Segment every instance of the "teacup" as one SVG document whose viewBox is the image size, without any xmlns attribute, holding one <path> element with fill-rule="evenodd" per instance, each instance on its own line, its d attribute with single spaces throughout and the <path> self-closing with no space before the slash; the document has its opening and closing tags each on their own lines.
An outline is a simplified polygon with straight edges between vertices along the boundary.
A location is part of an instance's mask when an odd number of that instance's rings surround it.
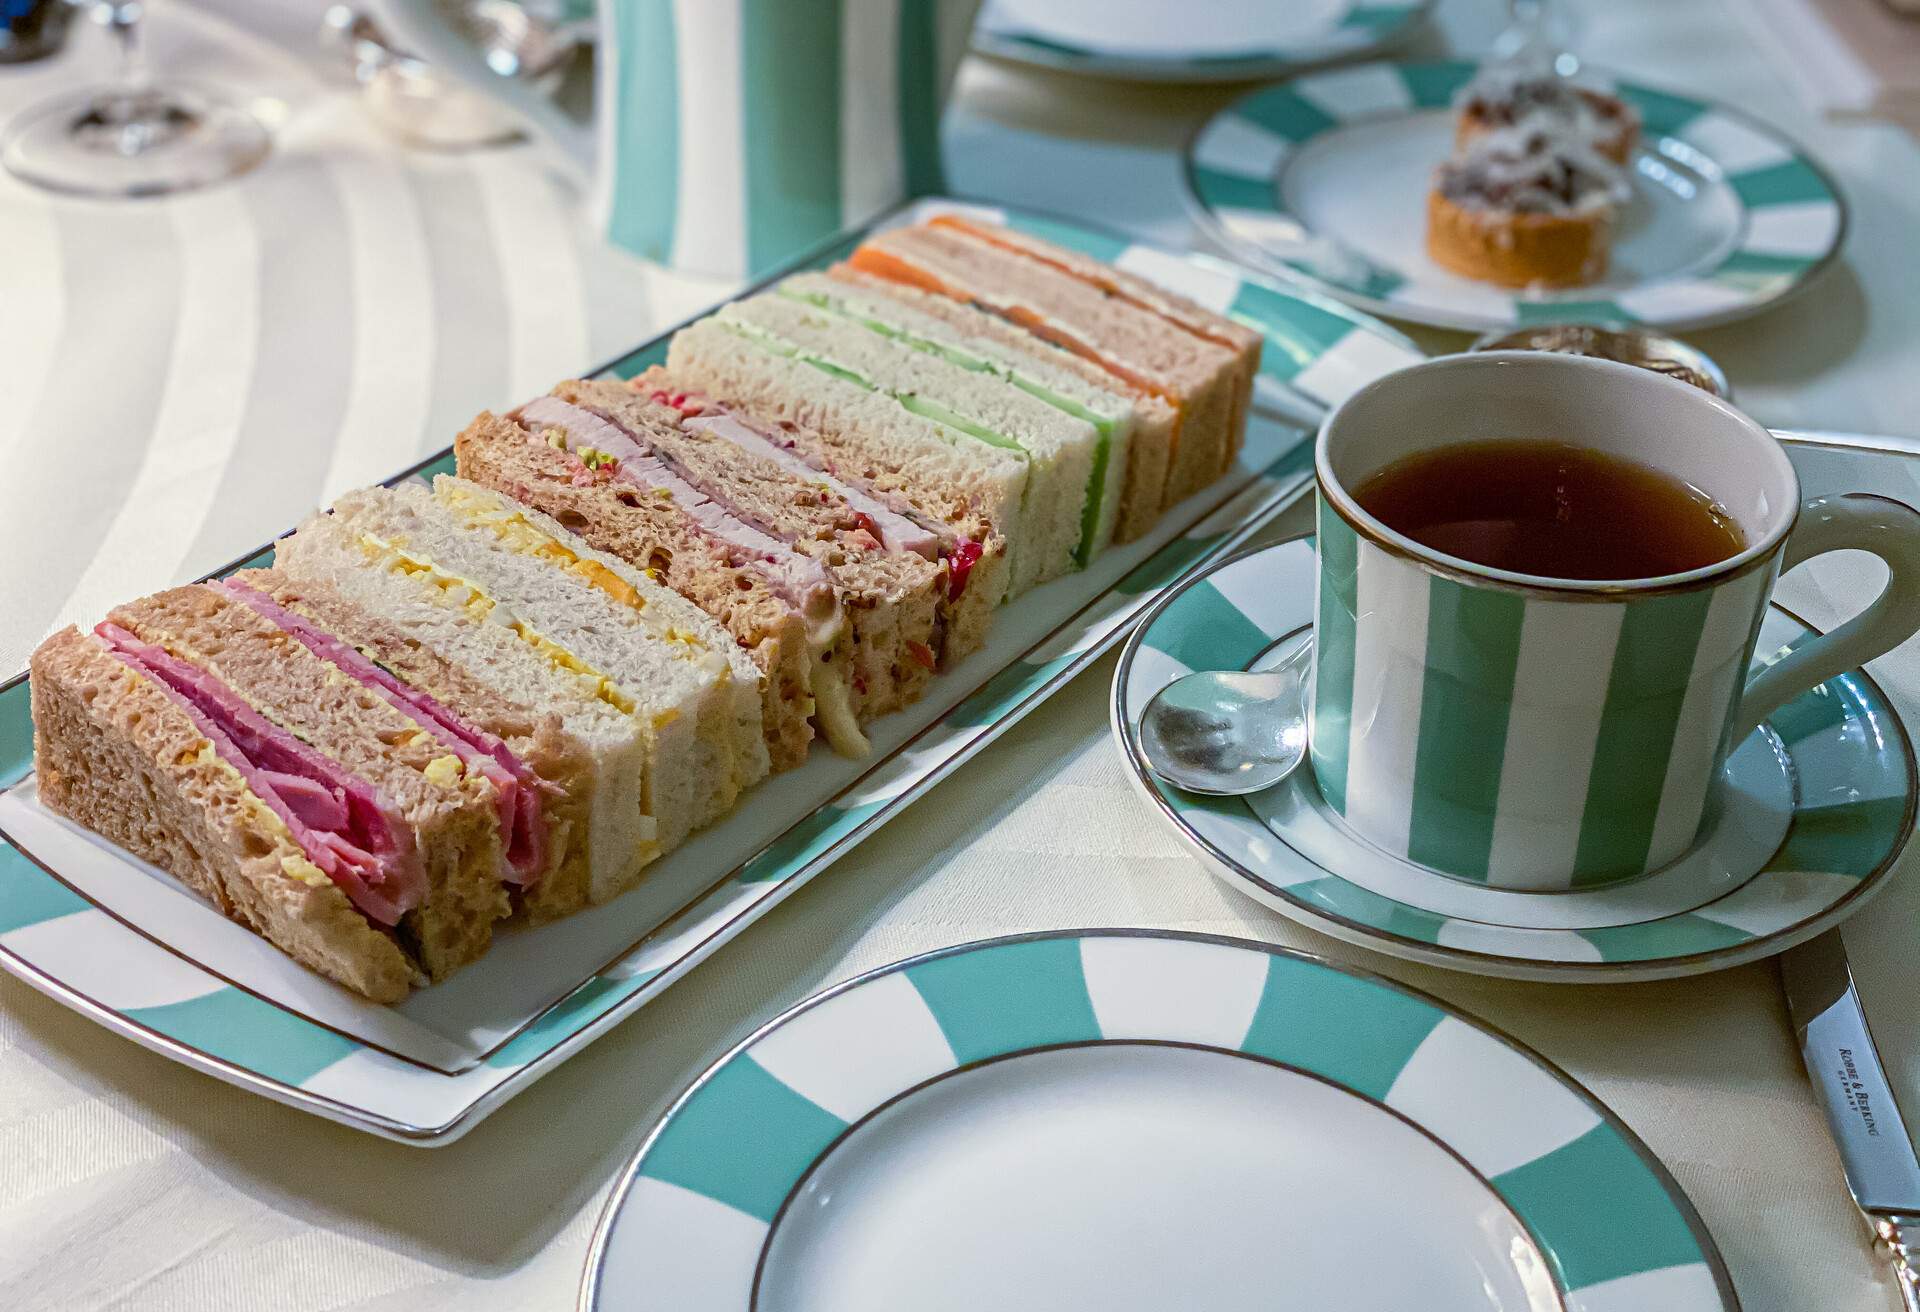
<svg viewBox="0 0 1920 1312">
<path fill-rule="evenodd" d="M 1386 852 L 1453 877 L 1520 891 L 1572 890 L 1633 878 L 1665 866 L 1694 844 L 1727 753 L 1786 701 L 1893 648 L 1920 628 L 1920 511 L 1865 492 L 1802 500 L 1797 475 L 1777 439 L 1723 399 L 1627 364 L 1528 351 L 1443 357 L 1395 372 L 1359 390 L 1326 418 L 1317 440 L 1319 570 L 1310 729 L 1311 767 L 1323 799 L 1360 836 Z M 1353 495 L 1362 481 L 1403 457 L 1451 442 L 1548 438 L 1647 465 L 1709 495 L 1747 544 L 1734 556 L 1681 574 L 1605 581 L 1542 577 L 1491 568 L 1429 549 L 1367 513 Z M 1855 547 L 1881 556 L 1893 573 L 1884 593 L 1852 620 L 1747 678 L 1759 628 L 1779 573 L 1817 554 Z"/>
</svg>

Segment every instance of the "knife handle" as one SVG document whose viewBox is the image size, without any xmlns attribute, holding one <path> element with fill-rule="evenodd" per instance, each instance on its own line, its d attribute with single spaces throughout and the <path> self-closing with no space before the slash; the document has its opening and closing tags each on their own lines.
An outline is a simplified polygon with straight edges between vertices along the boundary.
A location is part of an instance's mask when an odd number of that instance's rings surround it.
<svg viewBox="0 0 1920 1312">
<path fill-rule="evenodd" d="M 1888 1257 L 1893 1268 L 1904 1312 L 1920 1312 L 1920 1216 L 1908 1214 L 1876 1214 L 1870 1217 L 1877 1245 Z"/>
</svg>

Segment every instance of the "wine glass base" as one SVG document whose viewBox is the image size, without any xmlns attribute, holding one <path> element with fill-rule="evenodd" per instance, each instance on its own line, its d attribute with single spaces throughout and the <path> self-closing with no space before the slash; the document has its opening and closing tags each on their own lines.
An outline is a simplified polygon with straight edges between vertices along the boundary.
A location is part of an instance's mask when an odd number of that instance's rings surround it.
<svg viewBox="0 0 1920 1312">
<path fill-rule="evenodd" d="M 190 190 L 232 178 L 256 166 L 271 150 L 267 130 L 244 110 L 188 86 L 166 83 L 130 88 L 99 88 L 35 104 L 7 125 L 0 143 L 0 165 L 20 180 L 57 192 L 98 197 L 147 197 Z"/>
</svg>

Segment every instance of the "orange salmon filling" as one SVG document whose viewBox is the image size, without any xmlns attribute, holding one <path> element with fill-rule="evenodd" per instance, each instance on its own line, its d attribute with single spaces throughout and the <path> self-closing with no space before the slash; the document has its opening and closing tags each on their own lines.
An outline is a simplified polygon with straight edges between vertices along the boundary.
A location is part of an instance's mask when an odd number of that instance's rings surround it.
<svg viewBox="0 0 1920 1312">
<path fill-rule="evenodd" d="M 1075 278 L 1089 283 L 1125 302 L 1151 314 L 1193 336 L 1237 352 L 1241 344 L 1223 335 L 1208 332 L 1202 327 L 1172 316 L 1151 303 L 1137 297 L 1111 278 L 1070 266 L 1039 251 L 1002 239 L 991 229 L 978 226 L 957 215 L 938 215 L 927 221 L 929 227 L 945 227 L 971 236 L 996 247 L 1037 261 Z"/>
<path fill-rule="evenodd" d="M 993 314 L 1017 324 L 1043 339 L 1101 368 L 1137 392 L 1143 392 L 1169 402 L 1176 410 L 1169 443 L 1175 451 L 1186 411 L 1186 397 L 1105 356 L 1078 337 L 1046 322 L 1034 312 L 1018 307 L 1007 309 L 981 306 Z M 978 304 L 969 294 L 926 269 L 886 251 L 863 245 L 855 250 L 846 262 L 854 269 L 969 304 Z M 934 224 L 947 221 L 935 218 Z"/>
</svg>

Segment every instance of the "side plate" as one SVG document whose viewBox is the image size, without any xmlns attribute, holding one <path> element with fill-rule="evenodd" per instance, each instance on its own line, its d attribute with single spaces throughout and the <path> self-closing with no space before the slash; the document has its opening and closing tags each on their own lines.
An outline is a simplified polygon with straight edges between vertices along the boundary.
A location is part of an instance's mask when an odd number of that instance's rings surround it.
<svg viewBox="0 0 1920 1312">
<path fill-rule="evenodd" d="M 1533 1051 L 1436 999 L 1348 966 L 1255 942 L 1152 930 L 1089 929 L 1000 938 L 914 957 L 825 990 L 781 1015 L 713 1064 L 665 1113 L 615 1186 L 589 1254 L 579 1312 L 822 1306 L 844 1311 L 1010 1307 L 1295 1307 L 1731 1312 L 1739 1306 L 1719 1256 L 1688 1200 L 1645 1146 L 1590 1093 Z"/>
<path fill-rule="evenodd" d="M 1256 415 L 1238 468 L 1167 515 L 1149 538 L 1106 553 L 1088 571 L 1047 585 L 1001 611 L 990 646 L 938 681 L 922 703 L 875 726 L 873 757 L 852 763 L 824 753 L 757 790 L 754 802 L 653 867 L 639 891 L 554 925 L 504 932 L 487 959 L 396 1007 L 375 1007 L 304 971 L 146 865 L 39 807 L 33 791 L 28 686 L 23 674 L 0 688 L 0 967 L 74 1009 L 154 1050 L 257 1093 L 390 1138 L 420 1144 L 446 1143 L 669 986 L 1010 726 L 1102 652 L 1163 590 L 1241 544 L 1307 485 L 1311 446 L 1300 428 Z M 1337 304 L 1256 281 L 1221 262 L 1159 250 L 1042 215 L 986 210 L 987 215 L 1170 284 L 1267 334 L 1261 390 L 1325 405 L 1419 354 L 1408 340 Z M 668 332 L 599 370 L 624 378 L 664 358 Z M 864 233 L 849 233 L 791 267 L 821 266 L 845 253 Z M 392 481 L 450 470 L 449 450 Z M 270 546 L 218 574 L 272 559 Z M 882 222 L 917 218 L 912 208 Z"/>
</svg>

